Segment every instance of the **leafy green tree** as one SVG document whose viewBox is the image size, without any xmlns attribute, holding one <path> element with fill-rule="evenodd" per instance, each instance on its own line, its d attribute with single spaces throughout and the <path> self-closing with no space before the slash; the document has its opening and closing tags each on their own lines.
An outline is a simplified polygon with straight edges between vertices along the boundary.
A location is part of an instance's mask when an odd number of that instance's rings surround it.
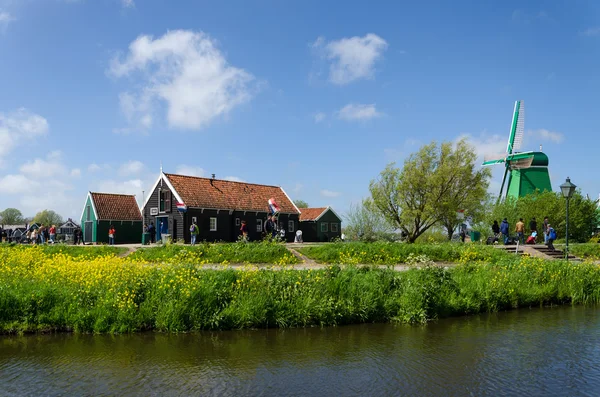
<svg viewBox="0 0 600 397">
<path fill-rule="evenodd" d="M 0 224 L 5 225 L 18 225 L 24 223 L 24 219 L 22 213 L 18 209 L 12 208 L 8 208 L 0 212 Z"/>
<path fill-rule="evenodd" d="M 309 208 L 309 204 L 305 201 L 298 199 L 299 200 L 294 200 L 294 204 L 299 208 Z"/>
<path fill-rule="evenodd" d="M 366 199 L 356 205 L 351 205 L 350 209 L 345 216 L 346 224 L 344 228 L 344 233 L 347 240 L 354 241 L 374 242 L 375 241 L 391 241 L 396 240 L 398 236 L 394 233 L 394 229 L 390 223 L 373 207 L 373 203 L 370 199 Z"/>
<path fill-rule="evenodd" d="M 371 181 L 370 188 L 373 205 L 386 220 L 405 235 L 408 242 L 413 242 L 423 233 L 438 223 L 443 223 L 450 238 L 458 223 L 456 210 L 463 209 L 475 212 L 480 211 L 485 198 L 490 176 L 490 170 L 476 170 L 475 165 L 476 155 L 474 149 L 463 140 L 457 143 L 445 142 L 439 145 L 435 142 L 422 146 L 418 152 L 414 153 L 405 161 L 402 169 L 397 168 L 392 162 L 381 173 L 379 179 Z"/>
<path fill-rule="evenodd" d="M 520 217 L 525 221 L 527 231 L 529 231 L 529 222 L 535 217 L 537 224 L 537 230 L 540 235 L 539 241 L 544 240 L 541 236 L 543 219 L 547 216 L 550 223 L 557 232 L 559 239 L 564 239 L 566 231 L 566 203 L 560 192 L 537 192 L 518 199 L 508 198 L 495 205 L 491 206 L 486 216 L 488 228 L 484 230 L 484 234 L 491 235 L 491 225 L 494 220 L 500 221 L 506 217 L 510 225 L 510 230 L 512 234 L 516 223 Z M 587 242 L 598 226 L 598 219 L 596 215 L 597 207 L 597 202 L 583 196 L 578 190 L 570 200 L 569 217 L 569 237 L 572 242 Z"/>
<path fill-rule="evenodd" d="M 63 221 L 62 217 L 53 210 L 44 210 L 37 213 L 34 218 L 33 221 L 38 224 L 47 226 L 52 224 L 59 226 Z"/>
</svg>

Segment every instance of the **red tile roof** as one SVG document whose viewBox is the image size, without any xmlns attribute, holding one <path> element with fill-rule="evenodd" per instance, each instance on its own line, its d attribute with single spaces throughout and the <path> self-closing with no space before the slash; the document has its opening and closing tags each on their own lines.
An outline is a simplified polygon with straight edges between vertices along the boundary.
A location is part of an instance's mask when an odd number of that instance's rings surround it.
<svg viewBox="0 0 600 397">
<path fill-rule="evenodd" d="M 324 208 L 303 208 L 299 210 L 301 210 L 300 221 L 313 221 L 317 219 L 322 213 L 328 209 L 327 207 L 322 207 Z"/>
<path fill-rule="evenodd" d="M 142 221 L 142 216 L 134 195 L 130 195 L 99 193 L 90 192 L 97 214 L 98 220 L 131 221 Z"/>
<path fill-rule="evenodd" d="M 177 193 L 188 207 L 195 208 L 206 208 L 269 212 L 268 201 L 271 197 L 275 199 L 280 208 L 280 212 L 298 214 L 298 210 L 280 187 L 222 180 L 170 174 L 165 174 Z"/>
</svg>

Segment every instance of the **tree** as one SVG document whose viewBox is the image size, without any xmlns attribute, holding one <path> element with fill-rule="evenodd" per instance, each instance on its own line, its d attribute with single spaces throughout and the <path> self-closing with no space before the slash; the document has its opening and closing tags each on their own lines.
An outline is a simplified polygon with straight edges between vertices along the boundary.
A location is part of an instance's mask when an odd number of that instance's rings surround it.
<svg viewBox="0 0 600 397">
<path fill-rule="evenodd" d="M 344 233 L 347 239 L 353 241 L 364 241 L 368 242 L 379 241 L 392 241 L 396 239 L 396 235 L 394 229 L 386 219 L 373 207 L 373 203 L 370 199 L 366 199 L 356 205 L 351 205 L 350 209 L 345 216 L 346 221 L 346 225 L 344 229 Z"/>
<path fill-rule="evenodd" d="M 44 210 L 37 213 L 32 221 L 41 225 L 60 225 L 63 221 L 62 217 L 53 210 Z"/>
<path fill-rule="evenodd" d="M 443 179 L 449 186 L 441 197 L 441 201 L 436 206 L 443 226 L 446 230 L 448 239 L 451 240 L 454 232 L 461 221 L 458 215 L 458 210 L 463 210 L 465 215 L 476 221 L 483 216 L 487 199 L 487 191 L 492 171 L 488 168 L 476 168 L 477 157 L 475 149 L 463 138 L 453 148 L 447 144 L 442 144 L 441 158 L 446 160 L 441 161 L 438 170 L 445 175 Z"/>
<path fill-rule="evenodd" d="M 298 200 L 294 200 L 294 204 L 299 208 L 309 208 L 309 206 L 307 202 L 299 199 Z"/>
<path fill-rule="evenodd" d="M 412 243 L 423 233 L 438 223 L 443 222 L 453 231 L 457 225 L 456 212 L 469 204 L 475 210 L 485 198 L 490 176 L 490 170 L 475 171 L 474 164 L 476 156 L 472 147 L 463 140 L 455 145 L 451 142 L 445 142 L 439 145 L 435 142 L 422 146 L 418 152 L 414 153 L 405 161 L 402 169 L 397 168 L 392 162 L 381 173 L 379 179 L 371 181 L 370 188 L 373 205 L 384 218 L 396 228 L 402 231 L 408 241 Z"/>
<path fill-rule="evenodd" d="M 8 208 L 0 212 L 0 225 L 18 225 L 24 223 L 24 219 L 21 212 L 17 209 L 13 208 Z"/>
</svg>

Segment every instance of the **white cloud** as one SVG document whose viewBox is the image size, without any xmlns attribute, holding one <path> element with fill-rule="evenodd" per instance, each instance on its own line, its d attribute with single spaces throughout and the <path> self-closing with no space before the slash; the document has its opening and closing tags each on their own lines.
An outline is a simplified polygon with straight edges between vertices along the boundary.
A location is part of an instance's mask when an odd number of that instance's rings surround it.
<svg viewBox="0 0 600 397">
<path fill-rule="evenodd" d="M 5 11 L 0 10 L 0 30 L 4 29 L 8 26 L 10 22 L 14 21 L 15 19 L 11 14 Z"/>
<path fill-rule="evenodd" d="M 143 163 L 139 161 L 135 160 L 136 161 L 133 160 L 125 163 L 120 166 L 119 171 L 119 175 L 124 176 L 138 175 L 144 171 L 145 167 Z"/>
<path fill-rule="evenodd" d="M 463 134 L 458 137 L 456 141 L 466 138 L 470 144 L 474 147 L 479 160 L 482 161 L 487 158 L 504 158 L 506 154 L 507 143 L 507 139 L 505 136 L 501 136 L 497 134 L 490 134 L 486 135 L 484 131 L 479 137 L 475 137 L 469 134 Z"/>
<path fill-rule="evenodd" d="M 131 8 L 135 7 L 135 3 L 134 0 L 121 0 L 122 6 L 126 8 Z"/>
<path fill-rule="evenodd" d="M 88 166 L 88 171 L 91 172 L 96 172 L 101 170 L 103 168 L 98 165 L 94 163 L 93 163 Z"/>
<path fill-rule="evenodd" d="M 588 28 L 581 32 L 582 35 L 590 37 L 596 36 L 600 36 L 600 27 L 590 27 L 592 28 Z"/>
<path fill-rule="evenodd" d="M 323 55 L 327 59 L 331 61 L 329 73 L 329 79 L 332 83 L 340 85 L 347 84 L 359 79 L 369 79 L 373 78 L 375 71 L 375 64 L 382 56 L 383 52 L 387 49 L 388 45 L 386 41 L 375 34 L 370 33 L 362 37 L 355 36 L 348 38 L 344 38 L 326 43 L 324 38 L 320 37 L 313 43 L 312 47 Z"/>
<path fill-rule="evenodd" d="M 337 112 L 338 118 L 343 120 L 350 121 L 367 120 L 378 117 L 382 116 L 382 113 L 378 112 L 375 104 L 348 104 L 341 109 Z"/>
<path fill-rule="evenodd" d="M 170 31 L 158 39 L 146 35 L 140 36 L 130 44 L 126 59 L 113 58 L 108 74 L 117 77 L 131 76 L 134 72 L 140 72 L 142 88 L 136 93 L 126 92 L 120 95 L 121 108 L 131 124 L 139 128 L 147 128 L 153 124 L 154 109 L 159 101 L 164 101 L 167 106 L 167 120 L 170 127 L 186 129 L 200 129 L 207 126 L 216 118 L 225 116 L 236 107 L 252 98 L 251 83 L 255 77 L 243 69 L 230 66 L 213 39 L 205 33 L 182 30 Z"/>
<path fill-rule="evenodd" d="M 78 178 L 81 177 L 81 169 L 77 168 L 71 169 L 70 176 L 74 178 Z"/>
<path fill-rule="evenodd" d="M 13 112 L 5 113 L 0 112 L 0 161 L 13 150 L 16 146 L 22 142 L 22 139 L 30 139 L 44 135 L 49 131 L 48 123 L 46 119 L 23 108 L 21 108 Z"/>
<path fill-rule="evenodd" d="M 61 163 L 60 154 L 52 153 L 47 156 L 47 159 L 42 159 L 38 158 L 24 164 L 20 167 L 20 171 L 29 178 L 38 179 L 45 179 L 57 176 L 63 176 L 67 175 L 66 167 Z"/>
<path fill-rule="evenodd" d="M 564 140 L 564 136 L 563 134 L 559 132 L 555 132 L 544 129 L 539 129 L 535 130 L 529 130 L 529 135 L 533 136 L 545 141 L 550 141 L 556 143 L 560 143 Z"/>
<path fill-rule="evenodd" d="M 342 194 L 340 192 L 330 191 L 332 190 L 323 189 L 325 190 L 321 190 L 320 193 L 321 195 L 328 198 L 333 198 L 338 197 Z"/>
<path fill-rule="evenodd" d="M 226 176 L 224 179 L 224 180 L 236 182 L 245 182 L 244 180 L 238 177 L 234 176 Z"/>
<path fill-rule="evenodd" d="M 326 118 L 326 114 L 322 112 L 319 112 L 314 115 L 314 121 L 315 123 L 319 123 L 325 120 Z"/>
<path fill-rule="evenodd" d="M 203 177 L 206 175 L 206 171 L 202 168 L 193 166 L 185 165 L 179 165 L 176 169 L 176 174 L 183 175 L 192 176 Z"/>
<path fill-rule="evenodd" d="M 0 193 L 5 194 L 18 194 L 27 193 L 35 189 L 39 186 L 39 182 L 34 181 L 30 179 L 23 175 L 6 175 L 0 179 Z"/>
<path fill-rule="evenodd" d="M 100 181 L 97 185 L 98 192 L 112 193 L 119 194 L 134 194 L 139 197 L 144 189 L 144 182 L 140 179 L 131 179 L 123 181 L 110 180 L 106 180 Z"/>
</svg>

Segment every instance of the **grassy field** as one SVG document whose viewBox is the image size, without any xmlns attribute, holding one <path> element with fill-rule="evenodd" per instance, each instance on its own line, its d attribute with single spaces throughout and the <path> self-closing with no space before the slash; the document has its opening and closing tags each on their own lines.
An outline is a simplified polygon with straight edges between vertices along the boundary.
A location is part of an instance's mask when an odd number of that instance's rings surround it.
<svg viewBox="0 0 600 397">
<path fill-rule="evenodd" d="M 569 246 L 570 253 L 578 257 L 587 259 L 600 260 L 600 243 L 587 243 L 585 244 L 574 244 Z"/>
<path fill-rule="evenodd" d="M 262 242 L 245 243 L 241 242 L 216 244 L 210 243 L 201 243 L 195 246 L 169 244 L 164 246 L 140 249 L 129 256 L 133 259 L 150 263 L 201 264 L 241 263 L 286 265 L 298 263 L 298 259 L 281 244 L 266 241 Z"/>
<path fill-rule="evenodd" d="M 412 244 L 390 243 L 340 243 L 300 248 L 299 251 L 308 257 L 320 263 L 331 264 L 371 264 L 388 265 L 417 262 L 427 259 L 438 262 L 464 263 L 476 261 L 485 261 L 489 263 L 495 263 L 501 260 L 511 257 L 511 255 L 501 250 L 486 245 L 474 244 L 443 243 L 439 244 Z"/>
<path fill-rule="evenodd" d="M 425 264 L 408 271 L 399 272 L 384 268 L 333 265 L 321 270 L 295 270 L 289 266 L 277 271 L 261 270 L 248 266 L 241 270 L 234 270 L 225 266 L 220 270 L 209 270 L 194 264 L 149 264 L 142 258 L 119 258 L 112 255 L 90 258 L 59 253 L 49 254 L 39 247 L 0 247 L 0 332 L 66 331 L 103 333 L 151 330 L 170 332 L 246 328 L 324 326 L 369 322 L 425 323 L 438 318 L 523 307 L 553 304 L 597 304 L 600 299 L 600 267 L 591 263 L 568 263 L 560 261 L 546 261 L 525 257 L 515 260 L 498 260 L 495 264 L 468 262 L 449 269 Z"/>
<path fill-rule="evenodd" d="M 14 250 L 27 250 L 31 249 L 40 250 L 45 254 L 51 256 L 60 254 L 69 256 L 70 257 L 84 257 L 92 259 L 100 256 L 119 255 L 124 254 L 128 250 L 125 248 L 112 246 L 78 246 L 62 244 L 31 245 L 0 243 L 0 249 L 6 249 L 10 248 Z"/>
</svg>

